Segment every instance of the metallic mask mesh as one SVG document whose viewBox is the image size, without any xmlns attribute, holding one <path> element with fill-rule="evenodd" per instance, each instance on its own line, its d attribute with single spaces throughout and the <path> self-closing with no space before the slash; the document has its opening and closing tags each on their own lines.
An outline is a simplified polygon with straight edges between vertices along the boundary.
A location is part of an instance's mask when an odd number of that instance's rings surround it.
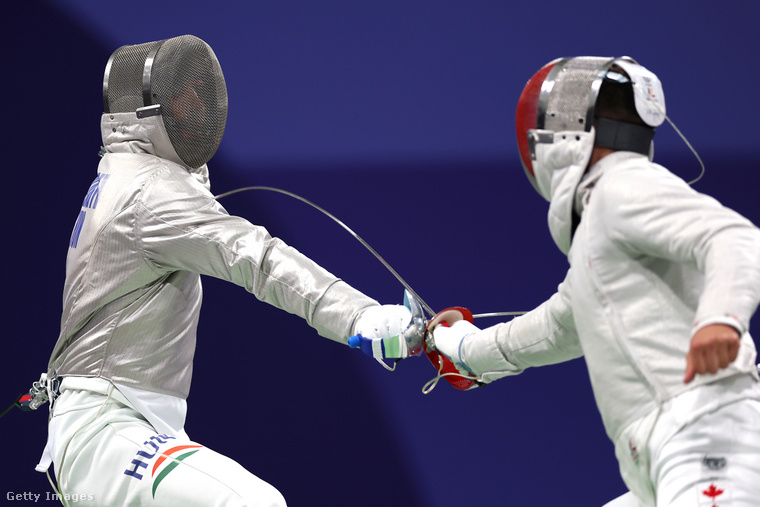
<svg viewBox="0 0 760 507">
<path fill-rule="evenodd" d="M 106 67 L 104 82 L 104 112 L 111 113 L 133 112 L 137 109 L 144 106 L 143 100 L 142 87 L 143 72 L 148 54 L 162 42 L 158 41 L 118 48 L 112 55 Z"/>
<path fill-rule="evenodd" d="M 577 57 L 558 63 L 547 77 L 542 90 L 539 107 L 538 128 L 555 132 L 562 131 L 590 131 L 592 125 L 594 108 L 603 76 L 614 59 L 603 57 Z"/>
<path fill-rule="evenodd" d="M 119 48 L 108 63 L 104 85 L 105 112 L 131 112 L 145 106 L 160 105 L 160 112 L 170 141 L 180 159 L 189 167 L 196 168 L 206 163 L 215 153 L 221 141 L 225 129 L 228 105 L 226 85 L 220 65 L 212 49 L 202 40 L 189 34 L 161 41 Z"/>
<path fill-rule="evenodd" d="M 161 104 L 162 115 L 168 135 L 177 153 L 188 166 L 195 168 L 204 164 L 212 157 L 219 145 L 225 128 L 227 116 L 227 91 L 221 68 L 213 51 L 204 41 L 192 36 L 183 36 L 166 40 L 156 55 L 151 73 L 150 86 L 150 96 L 153 104 Z"/>
</svg>

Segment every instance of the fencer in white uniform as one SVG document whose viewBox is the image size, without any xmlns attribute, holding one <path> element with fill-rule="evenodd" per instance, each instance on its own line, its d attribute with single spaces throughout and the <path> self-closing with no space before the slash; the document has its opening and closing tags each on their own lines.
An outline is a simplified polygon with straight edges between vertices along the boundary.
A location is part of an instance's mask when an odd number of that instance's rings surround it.
<svg viewBox="0 0 760 507">
<path fill-rule="evenodd" d="M 630 492 L 609 504 L 617 506 L 756 506 L 760 500 L 760 399 L 755 346 L 747 328 L 760 299 L 760 231 L 750 221 L 693 188 L 650 158 L 655 127 L 665 119 L 664 95 L 658 77 L 629 58 L 582 57 L 556 60 L 543 67 L 527 84 L 517 106 L 517 136 L 525 172 L 539 193 L 549 202 L 548 225 L 554 241 L 568 257 L 570 267 L 556 294 L 536 309 L 509 322 L 481 330 L 465 320 L 433 330 L 436 347 L 465 373 L 485 383 L 535 367 L 584 357 L 604 427 L 615 448 L 621 474 Z"/>
<path fill-rule="evenodd" d="M 380 305 L 264 230 L 242 218 L 230 216 L 211 194 L 206 163 L 216 151 L 224 131 L 227 114 L 227 90 L 217 57 L 203 40 L 189 35 L 116 49 L 107 65 L 104 83 L 104 112 L 101 122 L 103 144 L 102 159 L 77 218 L 68 250 L 60 335 L 51 355 L 47 377 L 60 385 L 60 395 L 52 404 L 48 442 L 37 470 L 46 472 L 52 462 L 63 502 L 79 505 L 285 506 L 281 493 L 233 461 L 188 438 L 184 428 L 202 294 L 200 275 L 212 276 L 240 285 L 260 300 L 303 318 L 322 336 L 343 343 L 353 334 L 380 339 L 398 334 L 409 320 L 409 310 L 402 305 Z"/>
</svg>

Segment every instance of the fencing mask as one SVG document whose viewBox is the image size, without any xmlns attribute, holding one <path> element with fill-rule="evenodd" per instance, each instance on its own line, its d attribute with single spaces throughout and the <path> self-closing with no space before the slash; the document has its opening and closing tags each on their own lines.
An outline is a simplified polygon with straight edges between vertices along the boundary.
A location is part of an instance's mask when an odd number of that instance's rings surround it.
<svg viewBox="0 0 760 507">
<path fill-rule="evenodd" d="M 554 132 L 591 132 L 593 126 L 595 133 L 594 145 L 648 154 L 655 128 L 663 122 L 665 117 L 664 95 L 658 77 L 628 57 L 615 58 L 605 57 L 576 57 L 557 59 L 545 65 L 526 84 L 518 102 L 516 114 L 516 132 L 519 151 L 524 170 L 532 184 L 540 192 L 534 165 L 536 161 L 536 144 L 552 142 Z M 629 95 L 631 104 L 627 108 L 632 115 L 620 115 L 602 103 L 602 98 L 607 96 L 605 89 L 616 89 L 613 94 Z"/>
<path fill-rule="evenodd" d="M 136 113 L 138 118 L 160 116 L 171 145 L 182 163 L 194 169 L 204 165 L 215 153 L 221 141 L 225 128 L 228 108 L 227 89 L 220 65 L 211 47 L 201 39 L 190 34 L 164 40 L 121 47 L 113 53 L 106 66 L 103 87 L 104 113 Z"/>
</svg>

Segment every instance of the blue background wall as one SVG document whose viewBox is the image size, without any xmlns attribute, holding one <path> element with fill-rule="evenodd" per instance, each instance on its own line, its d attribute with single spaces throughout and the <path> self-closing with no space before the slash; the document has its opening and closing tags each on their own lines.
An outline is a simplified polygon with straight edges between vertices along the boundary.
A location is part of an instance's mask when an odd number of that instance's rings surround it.
<svg viewBox="0 0 760 507">
<path fill-rule="evenodd" d="M 210 166 L 215 193 L 249 185 L 276 186 L 302 195 L 337 215 L 380 252 L 433 308 L 462 305 L 476 313 L 530 309 L 552 294 L 568 266 L 546 229 L 546 203 L 529 187 L 518 161 L 513 123 L 515 103 L 525 81 L 543 64 L 559 56 L 630 55 L 659 75 L 664 84 L 669 114 L 705 159 L 708 174 L 695 186 L 760 224 L 756 154 L 759 68 L 757 62 L 760 4 L 754 1 L 537 2 L 426 0 L 284 2 L 106 2 L 99 0 L 12 2 L 3 12 L 3 133 L 6 233 L 2 248 L 5 292 L 0 389 L 4 405 L 40 376 L 57 335 L 65 255 L 72 224 L 97 167 L 103 67 L 115 47 L 191 33 L 211 43 L 223 65 L 231 99 L 226 137 Z M 596 409 L 582 360 L 541 369 L 465 394 L 443 384 L 427 396 L 420 389 L 435 373 L 425 358 L 409 358 L 391 374 L 360 353 L 318 337 L 303 321 L 260 303 L 238 287 L 207 278 L 187 427 L 192 438 L 233 458 L 283 491 L 291 506 L 599 505 L 625 491 Z M 381 303 L 400 303 L 403 291 L 397 281 L 341 228 L 308 206 L 282 195 L 251 192 L 225 198 L 227 210 L 262 225 Z M 46 440 L 46 414 L 13 411 L 0 421 L 5 463 L 0 494 L 49 491 L 45 476 L 32 471 Z M 689 181 L 699 173 L 697 161 L 668 125 L 661 128 L 656 139 L 656 159 Z M 481 328 L 498 322 L 483 318 Z"/>
</svg>

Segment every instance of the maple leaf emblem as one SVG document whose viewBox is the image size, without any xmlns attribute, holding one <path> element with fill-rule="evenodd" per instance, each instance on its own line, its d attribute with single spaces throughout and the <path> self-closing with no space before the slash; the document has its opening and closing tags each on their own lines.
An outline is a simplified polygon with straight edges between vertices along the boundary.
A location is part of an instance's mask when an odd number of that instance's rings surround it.
<svg viewBox="0 0 760 507">
<path fill-rule="evenodd" d="M 710 487 L 702 492 L 704 495 L 714 499 L 718 496 L 722 494 L 724 490 L 718 488 L 713 484 L 711 484 Z"/>
<path fill-rule="evenodd" d="M 715 487 L 715 484 L 710 484 L 710 487 L 703 491 L 702 494 L 711 498 L 713 503 L 711 507 L 718 507 L 718 504 L 715 503 L 717 497 L 723 494 L 724 490 Z"/>
</svg>

